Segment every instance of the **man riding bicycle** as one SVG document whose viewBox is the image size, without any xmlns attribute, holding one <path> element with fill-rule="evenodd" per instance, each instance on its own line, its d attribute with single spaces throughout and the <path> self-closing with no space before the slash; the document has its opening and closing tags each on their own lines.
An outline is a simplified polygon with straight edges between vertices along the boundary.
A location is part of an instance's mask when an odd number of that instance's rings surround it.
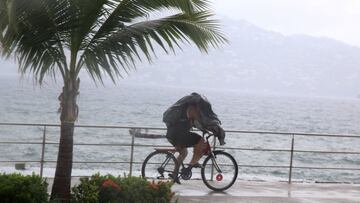
<svg viewBox="0 0 360 203">
<path fill-rule="evenodd" d="M 197 93 L 193 93 L 182 98 L 166 110 L 163 115 L 163 120 L 167 127 L 167 131 L 166 136 L 168 140 L 175 148 L 179 153 L 177 160 L 181 164 L 188 154 L 187 149 L 189 147 L 194 147 L 194 152 L 188 168 L 184 169 L 189 171 L 194 167 L 202 167 L 198 162 L 202 156 L 206 146 L 205 141 L 201 135 L 190 131 L 194 127 L 202 131 L 206 130 L 210 131 L 219 139 L 220 145 L 224 145 L 225 133 L 221 126 L 221 122 L 213 111 L 209 102 L 206 98 Z M 180 183 L 177 177 L 173 177 L 175 182 Z M 178 171 L 179 167 L 178 165 L 175 171 Z"/>
</svg>

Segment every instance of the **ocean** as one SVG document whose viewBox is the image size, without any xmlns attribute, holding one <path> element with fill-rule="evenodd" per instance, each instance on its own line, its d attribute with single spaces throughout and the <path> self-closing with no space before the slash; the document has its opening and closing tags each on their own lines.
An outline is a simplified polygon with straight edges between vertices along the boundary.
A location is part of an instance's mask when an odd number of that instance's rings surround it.
<svg viewBox="0 0 360 203">
<path fill-rule="evenodd" d="M 222 121 L 224 130 L 263 131 L 360 135 L 360 100 L 353 98 L 304 97 L 295 95 L 290 96 L 270 94 L 264 95 L 244 93 L 239 90 L 227 90 L 196 88 L 185 88 L 158 86 L 146 84 L 131 84 L 124 82 L 120 82 L 116 85 L 96 86 L 89 81 L 82 81 L 78 100 L 79 112 L 78 125 L 103 125 L 165 127 L 162 121 L 162 113 L 172 104 L 185 95 L 195 92 L 205 95 L 212 104 L 214 110 Z M 56 84 L 50 82 L 39 87 L 27 79 L 20 82 L 18 77 L 0 76 L 0 123 L 42 123 L 59 124 L 59 116 L 57 112 L 59 105 L 57 98 L 61 89 L 61 80 Z M 120 174 L 128 170 L 129 166 L 120 162 L 130 160 L 129 146 L 112 146 L 76 145 L 74 149 L 74 161 L 82 162 L 111 161 L 119 162 L 115 164 L 104 164 L 78 163 L 74 164 L 74 171 L 79 175 L 105 171 Z M 238 133 L 227 133 L 225 147 L 248 149 L 278 149 L 289 150 L 291 146 L 291 136 L 285 135 Z M 295 152 L 293 163 L 294 167 L 304 167 L 308 166 L 317 168 L 330 167 L 360 168 L 360 154 L 336 154 Z M 294 150 L 323 151 L 338 151 L 359 152 L 360 138 L 311 137 L 303 136 L 295 136 Z M 360 183 L 360 170 L 328 170 L 294 168 L 292 180 L 298 181 L 343 182 Z M 127 129 L 113 129 L 75 128 L 75 143 L 94 143 L 128 144 L 132 141 Z M 256 165 L 289 166 L 290 153 L 286 151 L 278 152 L 270 152 L 230 149 L 225 150 L 233 154 L 239 165 Z M 31 160 L 39 160 L 41 155 L 41 146 L 37 145 L 21 144 L 14 145 L 6 144 L 0 144 L 0 161 Z M 0 141 L 17 141 L 42 142 L 43 127 L 20 126 L 4 126 L 0 125 Z M 249 180 L 287 180 L 289 168 L 240 167 L 239 178 Z M 54 164 L 57 154 L 57 144 L 50 144 L 46 146 L 45 155 L 47 175 L 52 176 Z M 146 155 L 152 151 L 152 147 L 135 147 L 134 158 L 134 174 L 139 174 L 140 166 Z M 56 127 L 48 127 L 46 131 L 46 142 L 58 142 L 60 130 Z M 152 144 L 169 145 L 165 139 L 152 140 L 137 138 L 135 144 Z M 14 171 L 12 163 L 2 162 L 0 166 L 0 172 Z M 29 171 L 37 169 L 39 163 L 28 163 Z M 165 134 L 165 131 L 151 131 L 151 133 Z"/>
</svg>

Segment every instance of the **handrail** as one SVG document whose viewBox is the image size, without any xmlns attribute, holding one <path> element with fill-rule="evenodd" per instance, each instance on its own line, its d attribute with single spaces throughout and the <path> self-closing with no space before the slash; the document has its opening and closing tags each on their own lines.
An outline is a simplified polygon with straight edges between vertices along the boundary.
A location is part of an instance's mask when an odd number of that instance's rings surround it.
<svg viewBox="0 0 360 203">
<path fill-rule="evenodd" d="M 266 151 L 287 152 L 291 152 L 291 149 L 280 149 L 260 148 L 253 148 L 233 147 L 227 147 L 217 146 L 217 149 L 221 149 L 249 151 Z M 315 153 L 336 154 L 360 154 L 360 152 L 346 151 L 331 151 L 311 150 L 298 150 L 294 149 L 293 152 L 300 153 Z M 132 146 L 132 144 L 102 143 L 75 143 L 72 145 L 77 146 L 128 146 Z M 43 142 L 29 142 L 9 141 L 0 141 L 0 144 L 19 144 L 26 145 L 39 144 L 43 144 Z M 155 145 L 137 144 L 133 143 L 135 144 L 133 146 L 144 147 L 169 147 L 169 145 Z M 45 142 L 46 145 L 57 145 L 60 143 L 58 142 Z"/>
<path fill-rule="evenodd" d="M 216 146 L 217 149 L 243 150 L 246 151 L 279 152 L 290 152 L 290 164 L 286 166 L 278 165 L 256 165 L 240 164 L 239 167 L 251 167 L 274 168 L 289 168 L 289 177 L 288 182 L 291 183 L 292 175 L 292 169 L 305 169 L 328 170 L 349 170 L 360 171 L 360 168 L 346 167 L 329 167 L 307 166 L 293 166 L 294 153 L 312 153 L 335 154 L 347 154 L 358 155 L 360 152 L 354 151 L 334 151 L 312 150 L 304 150 L 294 149 L 294 145 L 295 137 L 299 136 L 322 137 L 351 138 L 360 138 L 359 135 L 344 134 L 346 135 L 336 134 L 304 133 L 296 132 L 285 132 L 263 131 L 235 130 L 226 130 L 227 133 L 244 134 L 257 134 L 261 135 L 265 134 L 270 135 L 278 135 L 291 136 L 292 138 L 290 149 L 255 148 L 235 147 L 228 147 Z M 16 141 L 0 141 L 0 145 L 6 144 L 11 145 L 21 144 L 28 145 L 42 145 L 40 160 L 0 160 L 0 163 L 22 162 L 27 163 L 40 163 L 40 175 L 43 176 L 43 171 L 44 163 L 56 163 L 56 160 L 45 160 L 44 158 L 46 145 L 58 145 L 58 142 L 47 142 L 46 139 L 47 127 L 60 127 L 60 124 L 32 123 L 6 123 L 0 122 L 0 126 L 34 126 L 43 127 L 42 141 L 32 141 L 28 142 Z M 134 164 L 141 164 L 141 162 L 134 162 L 134 151 L 135 147 L 167 147 L 170 145 L 160 145 L 138 144 L 134 142 L 136 136 L 130 136 L 127 138 L 131 139 L 131 143 L 74 143 L 74 146 L 123 146 L 130 147 L 130 161 L 73 161 L 73 163 L 108 164 L 130 164 L 129 172 L 131 176 Z M 163 131 L 167 128 L 153 127 L 133 126 L 95 125 L 75 125 L 74 128 L 90 128 L 113 129 L 125 129 L 138 128 L 152 130 L 159 130 Z"/>
<path fill-rule="evenodd" d="M 283 132 L 269 131 L 247 130 L 235 130 L 229 129 L 231 130 L 226 130 L 226 132 L 231 133 L 239 133 L 248 134 L 246 133 L 255 134 L 266 134 L 285 135 L 289 135 L 308 136 L 315 137 L 313 136 L 326 137 L 332 137 L 353 138 L 360 138 L 360 135 L 344 134 L 325 134 L 317 133 L 295 132 Z M 74 127 L 87 128 L 102 128 L 104 129 L 109 128 L 122 129 L 139 128 L 151 130 L 166 130 L 166 128 L 162 127 L 158 127 L 136 126 L 126 126 L 104 125 L 93 125 L 75 124 Z M 59 127 L 62 125 L 60 124 L 52 124 L 46 123 L 48 124 L 30 123 L 8 123 L 0 122 L 0 126 L 3 125 L 11 126 L 9 125 L 18 126 L 44 126 L 55 127 Z"/>
</svg>

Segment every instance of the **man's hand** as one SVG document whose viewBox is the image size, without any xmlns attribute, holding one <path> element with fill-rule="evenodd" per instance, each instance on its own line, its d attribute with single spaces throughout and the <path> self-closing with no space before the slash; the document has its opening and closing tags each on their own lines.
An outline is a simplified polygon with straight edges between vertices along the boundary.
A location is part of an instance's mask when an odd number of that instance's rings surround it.
<svg viewBox="0 0 360 203">
<path fill-rule="evenodd" d="M 222 145 L 226 144 L 224 140 L 225 138 L 225 132 L 219 125 L 215 125 L 213 126 L 209 126 L 207 129 L 213 133 L 215 137 L 216 136 L 219 140 L 221 146 Z"/>
</svg>

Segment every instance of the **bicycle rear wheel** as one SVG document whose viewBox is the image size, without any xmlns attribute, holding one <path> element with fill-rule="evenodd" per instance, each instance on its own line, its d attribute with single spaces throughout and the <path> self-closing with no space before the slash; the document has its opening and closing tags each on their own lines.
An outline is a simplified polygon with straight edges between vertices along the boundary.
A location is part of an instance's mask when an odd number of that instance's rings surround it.
<svg viewBox="0 0 360 203">
<path fill-rule="evenodd" d="M 154 151 L 147 156 L 143 163 L 142 168 L 142 177 L 146 179 L 151 181 L 154 180 L 154 181 L 159 180 L 172 180 L 172 176 L 173 177 L 177 175 L 177 173 L 175 170 L 178 163 L 176 159 L 172 153 L 166 152 Z"/>
<path fill-rule="evenodd" d="M 209 156 L 204 160 L 203 167 L 201 171 L 202 180 L 207 187 L 215 191 L 223 191 L 227 189 L 232 186 L 235 182 L 237 178 L 238 172 L 238 166 L 234 158 L 229 154 L 225 152 L 221 151 L 215 151 L 213 156 Z"/>
</svg>

